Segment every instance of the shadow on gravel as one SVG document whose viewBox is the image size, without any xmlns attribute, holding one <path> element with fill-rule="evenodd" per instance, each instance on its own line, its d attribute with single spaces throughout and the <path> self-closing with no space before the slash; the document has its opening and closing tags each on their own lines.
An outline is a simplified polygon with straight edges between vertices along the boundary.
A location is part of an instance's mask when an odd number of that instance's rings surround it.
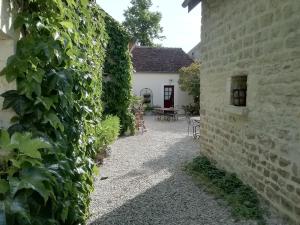
<svg viewBox="0 0 300 225">
<path fill-rule="evenodd" d="M 182 116 L 181 115 L 177 121 L 158 120 L 154 118 L 154 116 L 146 116 L 144 117 L 146 128 L 151 130 L 154 131 L 162 132 L 177 133 L 181 133 L 183 132 L 187 134 L 187 131 L 188 125 L 185 117 Z M 180 125 L 180 126 L 177 125 L 181 124 Z"/>
<path fill-rule="evenodd" d="M 196 190 L 189 177 L 177 175 L 169 178 L 143 193 L 132 199 L 120 207 L 105 215 L 91 222 L 91 225 L 219 225 L 244 224 L 242 223 L 233 223 L 229 216 L 229 212 L 225 209 L 220 207 L 211 197 L 204 193 L 199 189 Z"/>
<path fill-rule="evenodd" d="M 200 145 L 198 141 L 189 136 L 179 139 L 175 140 L 177 141 L 171 145 L 163 156 L 154 159 L 146 162 L 143 167 L 151 169 L 153 171 L 158 171 L 163 169 L 167 169 L 171 170 L 175 169 L 180 170 L 179 166 L 182 165 L 188 161 L 191 160 L 200 153 Z"/>
<path fill-rule="evenodd" d="M 109 213 L 91 221 L 90 225 L 243 225 L 253 225 L 250 223 L 242 223 L 240 222 L 234 223 L 230 216 L 230 212 L 224 207 L 220 206 L 214 198 L 204 192 L 193 183 L 192 178 L 186 175 L 181 169 L 181 165 L 195 157 L 199 150 L 199 143 L 195 141 L 190 137 L 183 137 L 169 147 L 166 153 L 157 158 L 144 163 L 142 167 L 138 170 L 133 170 L 123 176 L 119 179 L 140 179 L 141 183 L 145 182 L 144 178 L 157 173 L 162 170 L 167 169 L 172 172 L 171 176 L 151 188 L 131 199 L 118 208 L 116 208 Z"/>
<path fill-rule="evenodd" d="M 146 176 L 150 174 L 158 172 L 166 169 L 172 172 L 177 171 L 181 171 L 182 166 L 186 163 L 190 161 L 199 154 L 199 142 L 191 137 L 187 136 L 179 139 L 169 147 L 165 154 L 153 159 L 148 161 L 143 164 L 142 168 L 137 169 L 128 171 L 128 173 L 117 178 L 118 179 L 126 179 L 130 178 Z"/>
</svg>

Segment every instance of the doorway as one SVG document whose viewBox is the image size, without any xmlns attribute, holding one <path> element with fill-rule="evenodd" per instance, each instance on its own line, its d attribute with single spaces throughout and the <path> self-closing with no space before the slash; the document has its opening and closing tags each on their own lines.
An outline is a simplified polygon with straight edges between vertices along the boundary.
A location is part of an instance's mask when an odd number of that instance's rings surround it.
<svg viewBox="0 0 300 225">
<path fill-rule="evenodd" d="M 174 86 L 172 85 L 166 85 L 168 86 L 164 86 L 164 108 L 167 108 L 174 107 Z"/>
</svg>

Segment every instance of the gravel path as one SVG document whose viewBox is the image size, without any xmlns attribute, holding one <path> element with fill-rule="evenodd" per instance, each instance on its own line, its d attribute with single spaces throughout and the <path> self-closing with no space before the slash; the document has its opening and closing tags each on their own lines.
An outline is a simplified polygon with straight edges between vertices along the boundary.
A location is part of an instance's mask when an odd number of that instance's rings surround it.
<svg viewBox="0 0 300 225">
<path fill-rule="evenodd" d="M 95 186 L 95 191 L 92 197 L 91 208 L 91 216 L 89 224 L 94 225 L 171 225 L 255 225 L 255 222 L 236 222 L 231 218 L 229 210 L 225 207 L 220 205 L 214 198 L 203 191 L 194 184 L 190 177 L 185 174 L 182 170 L 182 165 L 196 156 L 199 152 L 199 142 L 188 136 L 187 135 L 187 124 L 185 120 L 174 122 L 156 121 L 151 117 L 146 117 L 146 124 L 148 131 L 144 134 L 131 137 L 121 138 L 112 146 L 111 156 L 105 160 L 104 164 L 101 168 L 100 176 L 96 179 Z M 109 177 L 105 180 L 100 180 L 101 177 Z"/>
</svg>

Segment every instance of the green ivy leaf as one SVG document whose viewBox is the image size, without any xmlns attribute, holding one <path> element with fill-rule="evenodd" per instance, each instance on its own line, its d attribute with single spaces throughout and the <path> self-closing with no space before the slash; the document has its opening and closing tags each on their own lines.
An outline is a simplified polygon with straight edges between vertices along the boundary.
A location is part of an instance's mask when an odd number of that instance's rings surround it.
<svg viewBox="0 0 300 225">
<path fill-rule="evenodd" d="M 72 29 L 73 31 L 74 27 L 74 26 L 72 22 L 66 21 L 61 22 L 60 23 L 64 28 L 68 29 Z"/>
<path fill-rule="evenodd" d="M 68 5 L 72 6 L 76 6 L 76 2 L 75 4 L 74 0 L 67 0 Z"/>
<path fill-rule="evenodd" d="M 10 143 L 10 138 L 9 133 L 5 130 L 1 130 L 0 133 L 0 147 L 5 147 L 9 145 Z"/>
<path fill-rule="evenodd" d="M 52 191 L 51 192 L 50 185 L 46 186 L 44 182 L 48 182 L 50 181 L 49 176 L 46 172 L 46 171 L 39 168 L 30 168 L 26 169 L 23 169 L 20 173 L 20 178 L 10 178 L 9 181 L 12 196 L 16 196 L 17 192 L 23 189 L 31 189 L 39 193 L 43 198 L 45 203 L 46 203 Z"/>
<path fill-rule="evenodd" d="M 54 102 L 53 98 L 46 97 L 40 96 L 42 97 L 37 97 L 37 100 L 35 101 L 35 105 L 41 103 L 47 110 L 51 110 L 49 109 L 53 106 L 54 108 Z"/>
<path fill-rule="evenodd" d="M 39 151 L 39 149 L 46 148 L 51 148 L 51 146 L 49 143 L 42 139 L 38 138 L 32 139 L 30 133 L 22 133 L 24 134 L 18 133 L 14 133 L 11 138 L 11 144 L 17 148 L 19 149 L 20 153 L 22 153 L 27 156 L 33 158 L 41 159 L 41 154 Z"/>
<path fill-rule="evenodd" d="M 24 96 L 20 95 L 19 94 L 16 90 L 11 90 L 2 94 L 1 96 L 4 97 L 3 108 L 3 109 L 7 109 L 12 108 L 17 114 L 22 116 L 32 111 L 31 103 L 30 103 L 29 99 Z"/>
<path fill-rule="evenodd" d="M 33 92 L 34 93 L 38 96 L 41 96 L 41 87 L 40 83 L 39 83 L 34 80 L 31 80 L 25 79 L 18 82 L 18 91 L 23 95 L 27 95 L 25 96 L 29 99 L 32 99 Z"/>
<path fill-rule="evenodd" d="M 9 192 L 9 183 L 5 180 L 0 180 L 0 194 L 5 194 L 8 190 Z"/>
<path fill-rule="evenodd" d="M 64 131 L 64 127 L 62 123 L 60 121 L 58 117 L 53 113 L 50 112 L 44 115 L 44 119 L 43 123 L 47 123 L 49 122 L 53 128 L 57 129 L 58 127 L 62 132 Z"/>
<path fill-rule="evenodd" d="M 1 158 L 5 158 L 12 154 L 13 150 L 13 147 L 10 142 L 10 138 L 8 132 L 5 130 L 1 130 L 0 133 L 0 156 Z"/>
<path fill-rule="evenodd" d="M 85 7 L 88 5 L 89 1 L 87 0 L 81 0 L 81 4 Z"/>
<path fill-rule="evenodd" d="M 39 69 L 35 69 L 37 70 L 31 74 L 33 79 L 38 83 L 41 83 L 45 72 L 42 69 L 38 68 Z"/>
<path fill-rule="evenodd" d="M 6 211 L 10 213 L 14 218 L 18 217 L 19 218 L 22 220 L 22 224 L 31 224 L 29 207 L 28 206 L 28 199 L 26 195 L 27 194 L 21 194 L 19 195 L 18 195 L 14 198 L 13 199 L 9 198 L 5 200 L 5 209 L 7 209 Z"/>
</svg>

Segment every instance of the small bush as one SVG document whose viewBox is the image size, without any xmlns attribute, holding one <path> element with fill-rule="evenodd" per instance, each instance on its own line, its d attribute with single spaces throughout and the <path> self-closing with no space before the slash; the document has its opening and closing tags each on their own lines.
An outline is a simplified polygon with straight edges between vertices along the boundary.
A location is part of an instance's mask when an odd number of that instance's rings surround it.
<svg viewBox="0 0 300 225">
<path fill-rule="evenodd" d="M 111 144 L 116 140 L 120 133 L 120 119 L 116 116 L 108 116 L 101 124 L 101 125 L 97 131 L 97 139 L 95 144 L 97 149 L 98 149 L 98 154 L 104 151 L 107 147 L 107 146 Z"/>
<path fill-rule="evenodd" d="M 210 161 L 207 157 L 199 156 L 186 166 L 186 170 L 200 183 L 207 187 L 208 191 L 218 196 L 223 198 L 231 207 L 233 216 L 239 219 L 253 219 L 258 220 L 260 224 L 264 224 L 263 213 L 259 201 L 258 197 L 256 193 L 250 186 L 246 185 L 234 174 L 230 174 L 224 171 L 219 169 L 213 164 Z"/>
<path fill-rule="evenodd" d="M 195 102 L 197 103 L 186 105 L 187 106 L 182 106 L 182 107 L 185 112 L 185 114 L 192 115 L 199 115 L 200 113 L 200 107 L 199 102 Z"/>
</svg>

